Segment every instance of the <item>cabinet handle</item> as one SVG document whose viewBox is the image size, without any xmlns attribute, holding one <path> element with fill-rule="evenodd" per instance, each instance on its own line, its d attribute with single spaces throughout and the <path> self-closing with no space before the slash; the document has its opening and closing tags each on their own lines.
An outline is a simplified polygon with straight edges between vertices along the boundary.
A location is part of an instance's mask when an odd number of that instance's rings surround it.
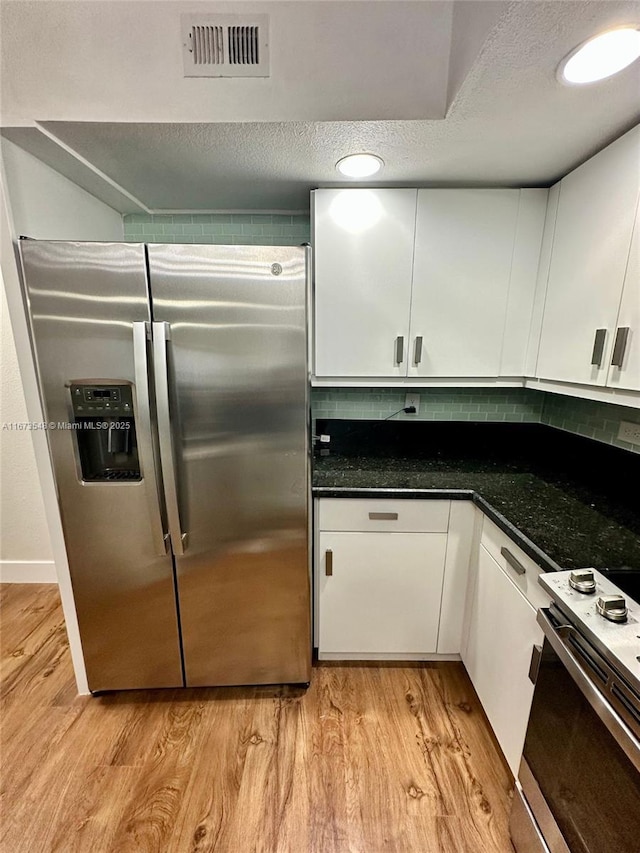
<svg viewBox="0 0 640 853">
<path fill-rule="evenodd" d="M 602 363 L 606 339 L 607 329 L 597 329 L 595 335 L 591 361 L 591 364 L 600 368 L 602 367 Z"/>
<path fill-rule="evenodd" d="M 618 327 L 616 334 L 611 363 L 611 365 L 621 369 L 623 365 L 624 357 L 630 330 L 630 327 Z"/>
<path fill-rule="evenodd" d="M 417 336 L 415 340 L 414 362 L 417 366 L 421 362 L 422 356 L 423 336 Z"/>
<path fill-rule="evenodd" d="M 330 548 L 325 551 L 325 572 L 326 576 L 333 576 L 333 552 Z"/>
<path fill-rule="evenodd" d="M 528 675 L 530 681 L 535 685 L 537 680 L 542 659 L 542 645 L 533 645 L 532 653 Z"/>
<path fill-rule="evenodd" d="M 398 520 L 398 512 L 369 512 L 368 516 L 370 520 Z"/>
<path fill-rule="evenodd" d="M 395 359 L 397 364 L 401 364 L 404 359 L 404 336 L 397 336 L 395 344 Z"/>
<path fill-rule="evenodd" d="M 523 575 L 527 572 L 525 568 L 518 560 L 509 550 L 508 548 L 503 546 L 501 549 L 501 554 L 512 569 L 519 575 Z"/>
</svg>

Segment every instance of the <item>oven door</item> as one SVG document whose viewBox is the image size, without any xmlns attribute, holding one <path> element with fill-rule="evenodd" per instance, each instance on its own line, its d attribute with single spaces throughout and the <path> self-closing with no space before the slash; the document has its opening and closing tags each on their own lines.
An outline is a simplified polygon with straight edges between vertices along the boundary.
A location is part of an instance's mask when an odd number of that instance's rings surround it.
<svg viewBox="0 0 640 853">
<path fill-rule="evenodd" d="M 538 620 L 545 633 L 544 645 L 529 676 L 536 682 L 511 822 L 512 837 L 518 853 L 541 851 L 560 853 L 633 853 L 640 850 L 640 719 L 637 697 L 613 672 L 606 661 L 552 608 L 538 611 Z"/>
</svg>

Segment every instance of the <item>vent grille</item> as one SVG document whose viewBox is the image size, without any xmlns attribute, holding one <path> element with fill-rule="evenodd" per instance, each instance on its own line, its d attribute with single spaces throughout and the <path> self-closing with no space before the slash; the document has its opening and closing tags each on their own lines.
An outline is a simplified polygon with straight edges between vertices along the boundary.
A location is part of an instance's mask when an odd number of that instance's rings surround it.
<svg viewBox="0 0 640 853">
<path fill-rule="evenodd" d="M 193 61 L 195 65 L 212 64 L 218 65 L 224 63 L 224 31 L 223 27 L 217 26 L 193 26 L 191 29 L 191 48 L 193 56 Z"/>
<path fill-rule="evenodd" d="M 259 27 L 255 26 L 234 26 L 228 28 L 229 60 L 230 64 L 251 65 L 255 65 L 259 64 Z"/>
<path fill-rule="evenodd" d="M 182 17 L 184 77 L 244 77 L 248 76 L 269 77 L 268 27 L 268 15 L 216 15 L 204 16 L 184 15 Z"/>
</svg>

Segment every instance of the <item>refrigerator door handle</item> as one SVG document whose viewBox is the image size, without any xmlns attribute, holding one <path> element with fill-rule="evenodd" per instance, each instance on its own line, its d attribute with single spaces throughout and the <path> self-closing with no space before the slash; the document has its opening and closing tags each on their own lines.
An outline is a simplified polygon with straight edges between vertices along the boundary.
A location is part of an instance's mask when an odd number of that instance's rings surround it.
<svg viewBox="0 0 640 853">
<path fill-rule="evenodd" d="M 134 371 L 137 408 L 136 416 L 138 449 L 144 477 L 147 481 L 146 493 L 153 538 L 157 555 L 167 554 L 168 533 L 165 529 L 160 506 L 160 495 L 156 470 L 154 449 L 152 439 L 151 415 L 149 385 L 149 369 L 147 348 L 150 337 L 150 324 L 141 320 L 132 323 L 133 329 Z"/>
<path fill-rule="evenodd" d="M 169 528 L 173 550 L 176 555 L 183 555 L 187 546 L 187 534 L 182 532 L 179 507 L 175 455 L 173 445 L 170 410 L 167 348 L 170 337 L 170 324 L 165 322 L 153 322 L 153 331 L 154 373 L 156 396 L 159 445 L 162 470 L 162 477 Z"/>
</svg>

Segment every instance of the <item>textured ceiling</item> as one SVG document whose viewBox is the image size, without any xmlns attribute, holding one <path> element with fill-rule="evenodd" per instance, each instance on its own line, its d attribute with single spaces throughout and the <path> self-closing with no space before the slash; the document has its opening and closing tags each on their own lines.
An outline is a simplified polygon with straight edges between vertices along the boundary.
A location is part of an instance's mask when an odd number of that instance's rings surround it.
<svg viewBox="0 0 640 853">
<path fill-rule="evenodd" d="M 43 122 L 43 127 L 152 210 L 305 209 L 311 187 L 339 185 L 334 167 L 336 160 L 352 151 L 371 150 L 383 157 L 386 166 L 377 185 L 549 185 L 640 120 L 640 61 L 611 79 L 584 88 L 562 87 L 554 74 L 560 59 L 575 46 L 602 28 L 640 19 L 640 2 L 524 2 L 512 3 L 501 16 L 478 56 L 469 65 L 444 120 L 397 121 L 164 123 L 123 123 Z M 29 149 L 28 135 L 39 134 L 38 130 L 13 131 L 15 141 Z M 56 164 L 55 145 L 47 156 L 50 163 L 71 176 L 72 166 Z M 136 209 L 124 202 L 118 209 Z"/>
<path fill-rule="evenodd" d="M 35 120 L 145 121 L 267 121 L 444 118 L 451 92 L 448 83 L 454 12 L 452 0 L 359 2 L 341 0 L 304 2 L 195 2 L 191 0 L 153 0 L 149 2 L 106 0 L 2 2 L 2 109 L 6 124 Z M 268 15 L 270 77 L 184 78 L 181 15 L 241 14 L 251 16 L 252 12 Z M 463 58 L 480 47 L 471 36 L 478 29 L 484 41 L 495 11 L 508 4 L 461 3 L 454 23 Z M 465 14 L 465 9 L 477 7 L 487 14 Z M 456 58 L 455 67 L 465 64 Z"/>
</svg>

